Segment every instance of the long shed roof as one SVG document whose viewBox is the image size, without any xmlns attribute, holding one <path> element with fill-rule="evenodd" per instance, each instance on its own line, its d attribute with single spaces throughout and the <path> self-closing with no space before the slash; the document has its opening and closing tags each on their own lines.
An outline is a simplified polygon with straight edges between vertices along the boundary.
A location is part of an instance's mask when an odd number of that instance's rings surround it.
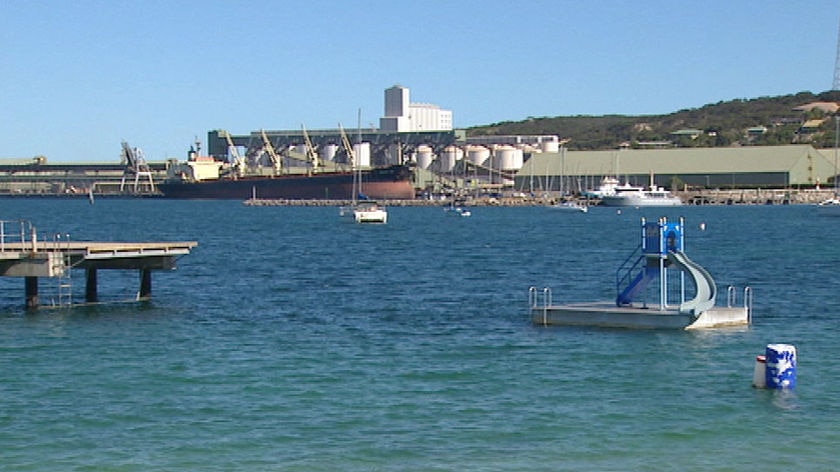
<svg viewBox="0 0 840 472">
<path fill-rule="evenodd" d="M 564 153 L 546 153 L 534 154 L 523 166 L 518 175 L 643 175 L 651 173 L 680 175 L 684 174 L 782 172 L 790 174 L 792 183 L 806 183 L 819 179 L 824 182 L 835 173 L 834 150 L 819 151 L 810 145 L 786 145 L 782 146 L 755 146 L 720 148 L 684 148 L 592 151 L 568 151 Z"/>
</svg>

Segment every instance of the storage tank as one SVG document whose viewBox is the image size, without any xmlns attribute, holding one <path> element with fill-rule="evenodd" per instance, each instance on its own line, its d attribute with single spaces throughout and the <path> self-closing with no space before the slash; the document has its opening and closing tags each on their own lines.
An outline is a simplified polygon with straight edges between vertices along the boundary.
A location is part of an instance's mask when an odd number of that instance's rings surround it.
<svg viewBox="0 0 840 472">
<path fill-rule="evenodd" d="M 559 153 L 559 142 L 555 140 L 544 140 L 540 142 L 540 147 L 543 152 L 550 153 Z"/>
<path fill-rule="evenodd" d="M 353 145 L 354 154 L 357 160 L 356 165 L 363 167 L 368 167 L 371 165 L 371 161 L 370 142 L 361 142 Z"/>
<path fill-rule="evenodd" d="M 319 156 L 322 161 L 334 161 L 336 154 L 338 150 L 338 145 L 332 143 L 319 147 L 318 152 Z"/>
<path fill-rule="evenodd" d="M 524 153 L 522 149 L 515 149 L 510 164 L 511 167 L 502 167 L 503 170 L 508 171 L 516 171 L 520 170 L 523 166 L 524 162 Z"/>
<path fill-rule="evenodd" d="M 514 155 L 517 150 L 513 147 L 508 145 L 502 145 L 495 148 L 492 163 L 492 167 L 495 169 L 507 170 L 512 169 L 514 159 Z"/>
<path fill-rule="evenodd" d="M 415 159 L 418 167 L 422 169 L 428 169 L 432 163 L 434 159 L 434 154 L 432 148 L 426 145 L 418 146 Z"/>
<path fill-rule="evenodd" d="M 487 160 L 490 156 L 490 150 L 484 146 L 476 145 L 470 145 L 467 150 L 467 157 L 468 161 L 476 165 L 484 165 Z"/>
<path fill-rule="evenodd" d="M 438 166 L 440 171 L 445 172 L 451 171 L 454 167 L 456 162 L 462 159 L 464 154 L 462 149 L 454 145 L 450 145 L 443 150 L 438 158 Z"/>
<path fill-rule="evenodd" d="M 303 155 L 307 155 L 307 148 L 306 144 L 296 144 L 293 150 L 298 153 Z"/>
</svg>

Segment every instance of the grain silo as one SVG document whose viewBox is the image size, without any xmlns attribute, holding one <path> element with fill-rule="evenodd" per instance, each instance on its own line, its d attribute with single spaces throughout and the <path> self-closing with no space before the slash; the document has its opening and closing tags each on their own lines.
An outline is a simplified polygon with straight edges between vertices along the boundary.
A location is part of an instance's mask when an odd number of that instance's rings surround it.
<svg viewBox="0 0 840 472">
<path fill-rule="evenodd" d="M 428 169 L 432 163 L 434 159 L 434 154 L 433 149 L 429 146 L 425 145 L 421 145 L 417 147 L 415 158 L 418 168 L 423 169 Z M 454 166 L 454 160 L 453 163 Z"/>
</svg>

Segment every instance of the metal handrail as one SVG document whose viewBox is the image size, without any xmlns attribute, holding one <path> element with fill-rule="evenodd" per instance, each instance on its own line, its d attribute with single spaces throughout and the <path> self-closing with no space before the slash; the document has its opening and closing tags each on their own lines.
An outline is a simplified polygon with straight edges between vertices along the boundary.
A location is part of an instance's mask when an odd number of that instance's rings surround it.
<svg viewBox="0 0 840 472">
<path fill-rule="evenodd" d="M 528 299 L 529 307 L 533 309 L 538 307 L 541 301 L 543 307 L 549 307 L 552 303 L 552 292 L 550 288 L 544 287 L 541 292 L 536 286 L 530 286 L 528 293 Z"/>
<path fill-rule="evenodd" d="M 27 243 L 27 238 L 26 237 L 27 233 L 26 228 L 29 227 L 29 233 L 33 242 L 32 250 L 36 251 L 35 242 L 37 239 L 35 233 L 35 229 L 30 221 L 21 219 L 22 220 L 0 220 L 0 252 L 6 252 L 6 243 Z M 8 233 L 6 230 L 8 224 L 17 224 L 19 228 L 19 237 L 15 238 L 13 233 Z"/>
<path fill-rule="evenodd" d="M 627 282 L 632 278 L 632 274 L 639 265 L 641 261 L 646 259 L 642 253 L 642 244 L 639 244 L 636 248 L 620 265 L 616 271 L 616 289 L 618 294 L 622 293 L 620 288 L 623 283 Z M 635 261 L 628 267 L 627 266 L 634 257 L 637 257 Z"/>
<path fill-rule="evenodd" d="M 748 324 L 752 322 L 753 300 L 753 291 L 751 287 L 747 286 L 744 289 L 744 306 L 747 311 Z"/>
<path fill-rule="evenodd" d="M 727 287 L 727 307 L 732 307 L 736 302 L 737 304 L 737 293 L 734 286 L 731 285 Z"/>
<path fill-rule="evenodd" d="M 547 315 L 549 307 L 552 305 L 552 292 L 550 288 L 544 287 L 540 292 L 536 286 L 531 286 L 528 291 L 529 295 L 529 306 L 532 311 L 539 307 L 540 302 L 542 302 L 543 321 L 543 325 L 547 325 Z"/>
<path fill-rule="evenodd" d="M 750 325 L 752 321 L 753 301 L 753 291 L 750 286 L 746 286 L 743 290 L 743 306 L 747 312 L 747 320 Z M 736 287 L 734 286 L 727 286 L 727 307 L 731 308 L 738 303 Z"/>
</svg>

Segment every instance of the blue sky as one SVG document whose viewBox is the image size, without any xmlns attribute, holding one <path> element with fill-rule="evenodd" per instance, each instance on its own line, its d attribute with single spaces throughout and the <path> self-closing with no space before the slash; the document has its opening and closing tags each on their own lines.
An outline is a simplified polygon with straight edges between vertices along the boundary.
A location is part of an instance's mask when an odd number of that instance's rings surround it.
<svg viewBox="0 0 840 472">
<path fill-rule="evenodd" d="M 203 141 L 209 129 L 226 129 L 237 135 L 261 129 L 282 129 L 355 127 L 360 108 L 363 126 L 377 125 L 383 113 L 384 90 L 397 83 L 410 89 L 412 102 L 432 103 L 453 111 L 455 128 L 544 116 L 662 114 L 728 100 L 831 90 L 834 75 L 840 6 L 836 1 L 657 0 L 533 1 L 516 6 L 511 1 L 359 1 L 316 0 L 254 1 L 43 1 L 5 0 L 0 21 L 0 117 L 0 158 L 25 158 L 45 154 L 51 162 L 118 162 L 121 140 L 143 149 L 149 161 L 183 156 L 196 136 Z"/>
</svg>

